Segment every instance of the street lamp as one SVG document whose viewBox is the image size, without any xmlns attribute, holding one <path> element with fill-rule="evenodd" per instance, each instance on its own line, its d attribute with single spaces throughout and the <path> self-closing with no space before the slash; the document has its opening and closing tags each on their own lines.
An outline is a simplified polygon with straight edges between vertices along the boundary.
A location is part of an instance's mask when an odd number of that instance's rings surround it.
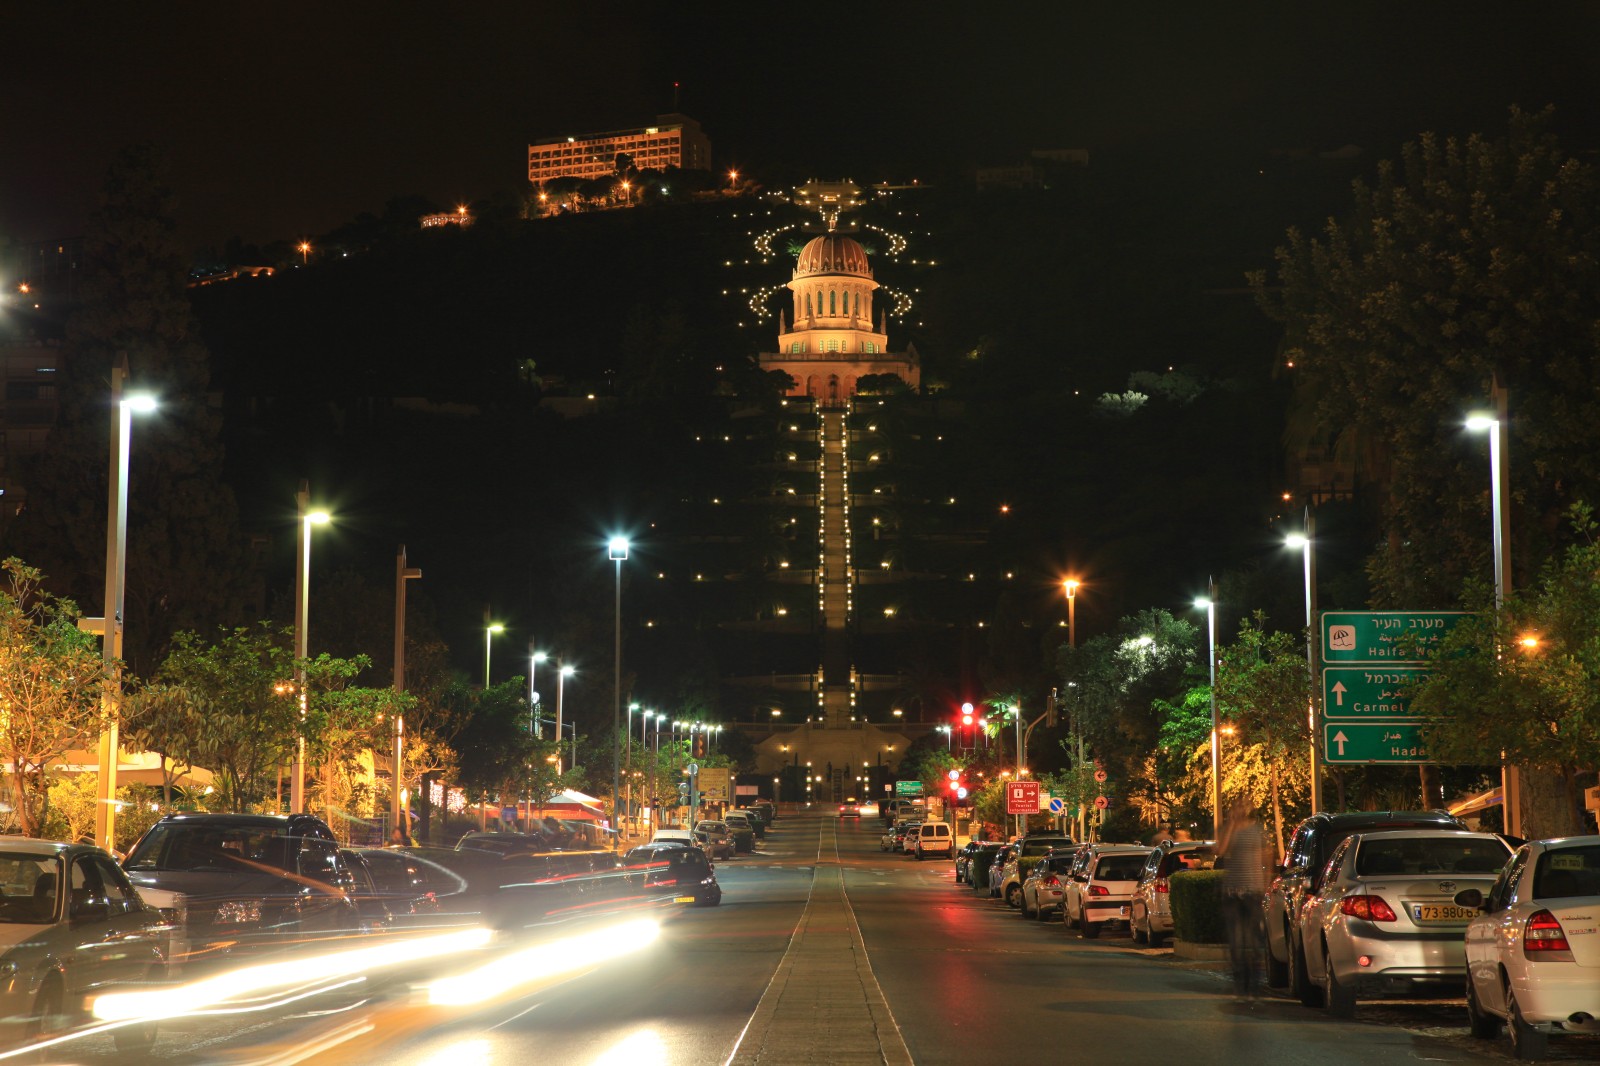
<svg viewBox="0 0 1600 1066">
<path fill-rule="evenodd" d="M 98 780 L 95 835 L 97 845 L 109 851 L 113 848 L 116 811 L 115 801 L 119 749 L 121 680 L 119 665 L 122 656 L 125 586 L 127 505 L 132 414 L 154 412 L 157 400 L 147 394 L 122 395 L 128 372 L 126 357 L 120 355 L 111 372 L 111 400 L 112 422 L 109 453 L 107 555 L 103 616 L 98 622 L 106 673 L 102 689 L 102 729 L 98 743 Z M 81 628 L 94 631 L 94 620 L 83 619 Z"/>
<path fill-rule="evenodd" d="M 1493 540 L 1494 596 L 1497 618 L 1503 606 L 1511 577 L 1509 524 L 1508 397 L 1497 376 L 1491 384 L 1491 397 L 1494 407 L 1493 414 L 1475 414 L 1466 420 L 1466 428 L 1473 432 L 1488 432 L 1491 482 L 1491 503 Z M 1522 834 L 1520 775 L 1517 767 L 1502 763 L 1502 805 L 1505 833 L 1518 836 Z"/>
<path fill-rule="evenodd" d="M 303 264 L 308 264 L 309 258 L 309 252 L 312 246 L 309 242 L 303 240 L 297 245 L 297 249 L 302 253 L 303 259 Z"/>
<path fill-rule="evenodd" d="M 539 697 L 535 682 L 535 676 L 537 664 L 548 659 L 547 653 L 536 650 L 534 643 L 530 641 L 529 648 L 530 669 L 529 676 L 529 705 L 530 709 L 529 730 L 530 735 L 539 735 L 540 731 L 537 727 L 539 719 L 538 711 Z"/>
<path fill-rule="evenodd" d="M 560 756 L 560 745 L 562 738 L 564 694 L 564 685 L 565 679 L 575 673 L 575 668 L 567 665 L 558 665 L 558 688 L 555 725 L 556 755 L 556 768 L 558 776 L 562 771 Z"/>
<path fill-rule="evenodd" d="M 1221 800 L 1220 777 L 1220 746 L 1216 691 L 1216 623 L 1215 582 L 1208 582 L 1209 595 L 1195 600 L 1195 607 L 1205 609 L 1207 616 L 1209 677 L 1211 723 L 1211 802 L 1213 813 L 1213 840 L 1221 840 L 1222 827 L 1220 821 Z"/>
<path fill-rule="evenodd" d="M 407 567 L 406 549 L 402 543 L 398 550 L 396 564 L 395 631 L 393 688 L 397 696 L 405 690 L 405 635 L 406 581 L 422 578 L 422 570 Z M 391 802 L 391 829 L 400 828 L 405 839 L 410 839 L 409 824 L 405 816 L 405 805 L 402 798 L 404 774 L 404 717 L 397 712 L 394 723 L 393 744 Z"/>
<path fill-rule="evenodd" d="M 1305 615 L 1308 676 L 1314 684 L 1316 677 L 1314 575 L 1314 514 L 1308 505 L 1305 516 L 1306 531 L 1302 534 L 1290 534 L 1285 539 L 1286 546 L 1303 552 L 1304 565 Z M 1310 738 L 1310 807 L 1312 814 L 1322 810 L 1321 765 L 1318 744 L 1315 694 L 1308 696 L 1308 727 Z"/>
<path fill-rule="evenodd" d="M 608 558 L 615 564 L 614 688 L 613 715 L 613 769 L 611 807 L 611 818 L 614 831 L 613 840 L 613 850 L 620 850 L 620 824 L 617 814 L 618 795 L 620 790 L 620 760 L 621 738 L 617 735 L 621 727 L 621 699 L 620 690 L 621 668 L 621 565 L 628 558 L 629 542 L 628 537 L 617 535 L 608 540 Z"/>
<path fill-rule="evenodd" d="M 489 623 L 488 618 L 489 611 L 486 606 L 485 611 L 485 669 L 483 689 L 487 690 L 490 686 L 490 668 L 492 645 L 492 636 L 504 632 L 505 628 L 502 623 Z"/>
<path fill-rule="evenodd" d="M 1075 650 L 1076 645 L 1075 634 L 1075 603 L 1076 593 L 1081 584 L 1078 580 L 1069 578 L 1063 581 L 1063 588 L 1067 597 L 1069 616 L 1068 620 L 1069 636 L 1069 646 Z"/>
<path fill-rule="evenodd" d="M 326 511 L 309 511 L 309 489 L 307 481 L 301 480 L 296 496 L 297 508 L 297 552 L 295 641 L 296 697 L 298 701 L 299 721 L 297 725 L 291 778 L 290 813 L 304 813 L 305 743 L 304 728 L 307 712 L 306 671 L 305 665 L 308 653 L 308 633 L 311 526 L 329 523 L 330 517 Z"/>
</svg>

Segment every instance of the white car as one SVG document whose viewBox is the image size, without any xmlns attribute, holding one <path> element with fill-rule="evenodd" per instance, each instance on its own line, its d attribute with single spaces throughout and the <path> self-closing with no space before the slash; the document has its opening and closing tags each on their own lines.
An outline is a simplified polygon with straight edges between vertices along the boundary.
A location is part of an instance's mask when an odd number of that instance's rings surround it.
<svg viewBox="0 0 1600 1066">
<path fill-rule="evenodd" d="M 655 844 L 664 843 L 679 843 L 689 847 L 697 847 L 698 843 L 692 831 L 679 828 L 656 829 L 649 843 Z"/>
<path fill-rule="evenodd" d="M 1333 1016 L 1351 1017 L 1358 997 L 1411 992 L 1428 985 L 1456 985 L 1466 974 L 1462 933 L 1476 912 L 1455 902 L 1457 893 L 1469 889 L 1488 892 L 1510 855 L 1510 848 L 1495 834 L 1436 830 L 1394 830 L 1353 834 L 1338 845 L 1310 886 L 1299 924 L 1311 999 L 1321 999 Z"/>
<path fill-rule="evenodd" d="M 1020 909 L 1022 902 L 1021 884 L 1024 873 L 1021 860 L 1026 859 L 1036 860 L 1055 849 L 1065 849 L 1073 846 L 1074 842 L 1070 838 L 1055 834 L 1035 834 L 1019 839 L 1007 858 L 997 877 L 992 880 L 996 890 L 993 894 L 997 895 L 1014 909 Z"/>
<path fill-rule="evenodd" d="M 1142 871 L 1152 849 L 1144 846 L 1095 844 L 1079 850 L 1064 889 L 1061 907 L 1064 923 L 1077 927 L 1083 939 L 1096 939 L 1104 927 L 1113 923 L 1129 923 L 1131 901 Z"/>
<path fill-rule="evenodd" d="M 954 839 L 949 825 L 945 822 L 931 821 L 922 824 L 919 829 L 913 851 L 916 859 L 920 861 L 929 855 L 941 855 L 953 858 L 954 848 Z"/>
<path fill-rule="evenodd" d="M 1477 910 L 1465 933 L 1467 1010 L 1473 1035 L 1487 1040 L 1497 1036 L 1502 1020 L 1508 1027 L 1517 1058 L 1537 1059 L 1546 1052 L 1549 1033 L 1600 1033 L 1600 835 L 1532 841 L 1518 849 L 1484 899 L 1476 889 L 1462 890 L 1453 902 Z"/>
</svg>

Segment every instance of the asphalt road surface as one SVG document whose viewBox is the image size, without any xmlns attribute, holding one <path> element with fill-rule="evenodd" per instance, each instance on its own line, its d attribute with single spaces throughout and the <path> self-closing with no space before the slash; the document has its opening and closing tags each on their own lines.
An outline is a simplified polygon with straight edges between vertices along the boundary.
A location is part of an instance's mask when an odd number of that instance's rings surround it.
<svg viewBox="0 0 1600 1066">
<path fill-rule="evenodd" d="M 1316 1064 L 1507 1061 L 1510 1042 L 1470 1039 L 1460 1001 L 1362 1002 L 1354 1021 L 1338 1022 L 1276 994 L 1240 1001 L 1215 964 L 1178 960 L 1169 949 L 1141 949 L 1114 933 L 1085 943 L 1057 922 L 1040 924 L 954 884 L 949 860 L 921 862 L 879 851 L 880 821 L 791 812 L 781 817 L 755 853 L 717 864 L 725 896 L 721 907 L 675 909 L 655 944 L 472 1009 L 428 1008 L 405 981 L 363 983 L 259 1013 L 185 1019 L 167 1023 L 149 1061 L 194 1064 L 382 1063 L 386 1066 L 536 1066 L 543 1063 L 713 1066 L 728 1063 L 961 1063 L 1064 1061 L 1082 1054 L 1096 1062 L 1236 1066 L 1246 1063 Z M 41 1061 L 130 1063 L 102 1035 L 53 1048 Z M 1600 1040 L 1559 1038 L 1551 1042 L 1554 1061 L 1590 1061 L 1600 1054 Z"/>
</svg>

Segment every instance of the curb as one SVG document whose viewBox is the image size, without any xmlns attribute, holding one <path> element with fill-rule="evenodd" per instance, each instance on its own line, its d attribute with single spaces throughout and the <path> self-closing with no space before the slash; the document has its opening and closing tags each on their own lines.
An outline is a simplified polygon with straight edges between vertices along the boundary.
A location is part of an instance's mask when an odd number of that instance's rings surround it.
<svg viewBox="0 0 1600 1066">
<path fill-rule="evenodd" d="M 1229 948 L 1224 944 L 1218 944 L 1191 942 L 1174 938 L 1171 943 L 1174 956 L 1178 958 L 1192 960 L 1217 961 L 1227 960 Z"/>
</svg>

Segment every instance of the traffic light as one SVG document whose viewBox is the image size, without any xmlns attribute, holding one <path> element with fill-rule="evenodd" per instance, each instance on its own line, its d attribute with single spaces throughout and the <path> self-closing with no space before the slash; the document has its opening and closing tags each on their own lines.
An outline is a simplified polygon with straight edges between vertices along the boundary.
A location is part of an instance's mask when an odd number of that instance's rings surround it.
<svg viewBox="0 0 1600 1066">
<path fill-rule="evenodd" d="M 974 723 L 974 707 L 972 703 L 968 702 L 962 704 L 961 713 L 961 721 L 963 728 L 970 729 Z"/>
<path fill-rule="evenodd" d="M 706 757 L 708 746 L 707 734 L 700 732 L 692 733 L 691 746 L 692 757 L 699 759 Z"/>
<path fill-rule="evenodd" d="M 947 772 L 946 786 L 950 793 L 950 797 L 952 801 L 964 800 L 968 795 L 968 790 L 961 769 L 952 769 Z"/>
</svg>

